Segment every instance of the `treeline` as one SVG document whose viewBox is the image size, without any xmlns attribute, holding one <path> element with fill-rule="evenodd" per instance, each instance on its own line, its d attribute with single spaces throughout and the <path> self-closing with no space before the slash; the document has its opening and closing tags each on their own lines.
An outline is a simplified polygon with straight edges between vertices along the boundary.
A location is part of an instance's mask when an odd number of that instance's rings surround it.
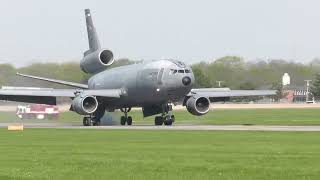
<svg viewBox="0 0 320 180">
<path fill-rule="evenodd" d="M 284 73 L 289 73 L 291 80 L 291 84 L 294 86 L 304 86 L 304 80 L 314 79 L 316 74 L 320 73 L 320 60 L 316 59 L 307 64 L 299 63 L 276 59 L 270 60 L 244 61 L 244 59 L 240 57 L 230 56 L 225 56 L 227 57 L 220 58 L 212 62 L 203 62 L 191 65 L 197 80 L 196 85 L 198 87 L 218 87 L 217 81 L 224 81 L 220 84 L 225 87 L 229 87 L 233 89 L 259 89 L 272 88 L 276 87 L 280 84 Z"/>
<path fill-rule="evenodd" d="M 307 64 L 286 61 L 284 60 L 260 60 L 247 62 L 243 58 L 234 56 L 227 56 L 211 62 L 202 62 L 192 65 L 196 80 L 196 87 L 218 87 L 217 81 L 221 81 L 221 87 L 229 87 L 233 89 L 259 89 L 272 88 L 279 84 L 284 73 L 288 73 L 291 77 L 291 84 L 298 86 L 303 86 L 306 79 L 313 79 L 316 74 L 320 73 L 320 60 L 316 59 Z M 87 81 L 90 76 L 80 70 L 79 63 L 73 62 L 67 62 L 62 64 L 52 63 L 36 63 L 26 67 L 16 68 L 9 64 L 0 64 L 0 86 L 35 86 L 44 87 L 67 88 L 60 85 L 15 76 L 16 71 L 17 72 L 58 79 L 69 81 L 84 83 Z M 127 59 L 121 59 L 116 61 L 112 67 L 135 63 Z"/>
</svg>

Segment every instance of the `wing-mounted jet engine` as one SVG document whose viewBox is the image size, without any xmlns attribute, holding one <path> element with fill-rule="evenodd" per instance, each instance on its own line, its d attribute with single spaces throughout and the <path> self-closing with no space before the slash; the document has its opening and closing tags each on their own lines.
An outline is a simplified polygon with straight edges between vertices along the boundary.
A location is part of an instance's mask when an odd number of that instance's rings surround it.
<svg viewBox="0 0 320 180">
<path fill-rule="evenodd" d="M 73 99 L 71 106 L 71 110 L 81 115 L 88 115 L 92 114 L 97 110 L 98 106 L 98 102 L 96 98 L 97 97 L 91 96 L 81 94 L 77 96 Z"/>
<path fill-rule="evenodd" d="M 80 66 L 83 71 L 87 73 L 94 74 L 100 72 L 104 70 L 109 66 L 113 64 L 114 60 L 113 54 L 112 51 L 105 49 L 101 49 L 99 39 L 94 26 L 93 23 L 91 14 L 89 9 L 86 9 L 85 12 L 88 37 L 89 45 L 89 50 L 84 53 L 84 57 L 81 62 Z"/>
<path fill-rule="evenodd" d="M 189 113 L 194 114 L 192 115 L 200 116 L 204 115 L 208 113 L 210 108 L 210 102 L 209 98 L 205 97 L 197 96 L 192 96 L 185 100 L 184 104 Z"/>
</svg>

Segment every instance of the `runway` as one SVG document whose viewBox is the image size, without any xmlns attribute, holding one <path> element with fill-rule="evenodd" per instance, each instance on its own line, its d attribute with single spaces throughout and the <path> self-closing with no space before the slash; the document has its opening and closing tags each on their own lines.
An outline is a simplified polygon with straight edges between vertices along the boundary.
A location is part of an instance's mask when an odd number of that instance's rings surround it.
<svg viewBox="0 0 320 180">
<path fill-rule="evenodd" d="M 88 127 L 76 125 L 69 124 L 49 123 L 27 123 L 23 124 L 25 129 L 36 129 L 40 128 L 45 129 L 45 128 L 54 129 L 86 129 L 91 130 L 89 129 L 112 130 L 166 130 L 189 131 L 272 131 L 293 132 L 320 132 L 320 126 L 287 126 L 265 125 L 184 125 L 162 126 L 143 125 L 121 126 L 117 125 L 111 126 L 92 126 Z M 6 128 L 13 123 L 0 123 L 0 128 Z"/>
</svg>

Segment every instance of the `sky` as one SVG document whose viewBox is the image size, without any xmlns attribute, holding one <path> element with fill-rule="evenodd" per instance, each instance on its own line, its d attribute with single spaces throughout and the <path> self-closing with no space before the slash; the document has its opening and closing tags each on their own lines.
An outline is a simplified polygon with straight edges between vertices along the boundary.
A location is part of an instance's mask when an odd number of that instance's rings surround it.
<svg viewBox="0 0 320 180">
<path fill-rule="evenodd" d="M 128 58 L 134 60 L 146 60 L 170 58 L 180 59 L 190 64 L 199 61 L 208 61 L 220 57 L 230 55 L 243 56 L 246 60 L 267 59 L 285 59 L 300 62 L 306 62 L 320 56 L 320 0 L 243 0 L 239 1 L 231 0 L 139 0 L 132 1 L 118 0 L 56 0 L 52 1 L 36 0 L 0 0 L 0 63 L 12 63 L 19 67 L 35 62 L 54 62 L 79 61 L 88 47 L 84 13 L 84 8 L 90 8 L 95 26 L 99 35 L 102 47 L 112 50 L 116 58 Z"/>
</svg>

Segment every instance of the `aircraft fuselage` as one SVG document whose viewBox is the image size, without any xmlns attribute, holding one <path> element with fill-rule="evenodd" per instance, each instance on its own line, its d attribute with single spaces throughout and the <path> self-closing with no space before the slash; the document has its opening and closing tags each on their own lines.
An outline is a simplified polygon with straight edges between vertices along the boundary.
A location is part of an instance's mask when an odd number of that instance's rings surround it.
<svg viewBox="0 0 320 180">
<path fill-rule="evenodd" d="M 185 95 L 189 93 L 194 82 L 194 76 L 191 68 L 180 61 L 168 60 L 160 60 L 158 61 L 154 61 L 118 67 L 106 70 L 97 74 L 90 78 L 88 83 L 89 89 L 117 89 L 122 88 L 126 90 L 128 95 L 118 99 L 110 100 L 110 98 L 106 99 L 100 99 L 109 109 L 117 109 L 123 107 L 142 107 L 157 104 L 162 104 L 170 102 L 174 103 L 181 100 Z"/>
</svg>

